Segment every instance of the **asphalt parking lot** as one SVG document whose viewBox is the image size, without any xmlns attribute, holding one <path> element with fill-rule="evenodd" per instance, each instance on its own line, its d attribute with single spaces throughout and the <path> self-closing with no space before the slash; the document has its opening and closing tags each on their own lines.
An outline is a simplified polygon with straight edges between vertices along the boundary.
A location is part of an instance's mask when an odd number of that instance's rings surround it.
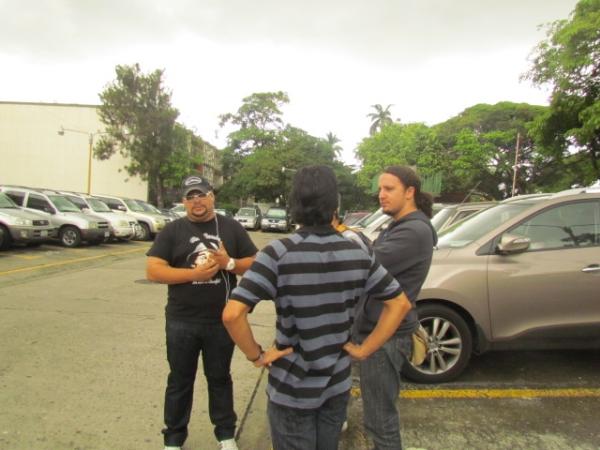
<svg viewBox="0 0 600 450">
<path fill-rule="evenodd" d="M 67 249 L 52 244 L 33 248 L 16 248 L 0 253 L 0 385 L 0 449 L 138 449 L 161 448 L 162 398 L 167 367 L 164 355 L 164 287 L 144 281 L 144 254 L 150 243 L 133 242 Z M 476 356 L 459 380 L 442 385 L 405 385 L 399 401 L 402 418 L 404 444 L 407 448 L 434 449 L 600 449 L 600 351 L 504 352 Z M 250 450 L 270 448 L 264 413 L 264 376 L 252 370 L 236 351 L 233 367 L 236 405 L 241 426 L 240 448 Z M 207 415 L 202 385 L 198 387 L 190 434 L 185 450 L 215 448 Z M 365 450 L 369 444 L 362 427 L 360 390 L 356 381 L 349 414 L 350 427 L 339 448 Z M 266 304 L 251 317 L 264 345 L 272 339 L 274 310 Z M 250 233 L 259 248 L 280 234 Z"/>
</svg>

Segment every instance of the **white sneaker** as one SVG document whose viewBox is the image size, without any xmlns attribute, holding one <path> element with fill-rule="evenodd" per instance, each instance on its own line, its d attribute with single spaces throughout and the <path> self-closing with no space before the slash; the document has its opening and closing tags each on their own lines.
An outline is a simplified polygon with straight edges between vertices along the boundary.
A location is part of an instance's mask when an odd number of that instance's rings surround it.
<svg viewBox="0 0 600 450">
<path fill-rule="evenodd" d="M 219 445 L 221 450 L 238 450 L 238 448 L 235 439 L 231 438 L 232 439 L 222 440 L 224 441 L 219 441 Z"/>
<path fill-rule="evenodd" d="M 165 446 L 164 450 L 182 450 L 182 447 L 180 446 Z"/>
<path fill-rule="evenodd" d="M 344 421 L 342 425 L 341 432 L 343 432 L 347 431 L 348 427 L 348 421 Z"/>
</svg>

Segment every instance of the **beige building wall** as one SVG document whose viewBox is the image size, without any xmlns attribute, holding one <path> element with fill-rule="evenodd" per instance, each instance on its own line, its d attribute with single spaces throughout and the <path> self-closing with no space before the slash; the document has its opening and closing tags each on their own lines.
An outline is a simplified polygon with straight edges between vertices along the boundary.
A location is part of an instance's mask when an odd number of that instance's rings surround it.
<svg viewBox="0 0 600 450">
<path fill-rule="evenodd" d="M 89 135 L 103 131 L 103 126 L 97 115 L 97 105 L 57 104 L 14 102 L 0 102 L 0 184 L 12 184 L 83 192 L 87 191 L 88 177 Z M 123 196 L 147 200 L 147 183 L 138 177 L 130 177 L 124 169 L 126 160 L 118 153 L 108 160 L 102 161 L 92 158 L 91 175 L 91 193 Z M 62 136 L 58 132 L 62 126 L 66 130 Z M 94 134 L 94 144 L 100 136 Z"/>
</svg>

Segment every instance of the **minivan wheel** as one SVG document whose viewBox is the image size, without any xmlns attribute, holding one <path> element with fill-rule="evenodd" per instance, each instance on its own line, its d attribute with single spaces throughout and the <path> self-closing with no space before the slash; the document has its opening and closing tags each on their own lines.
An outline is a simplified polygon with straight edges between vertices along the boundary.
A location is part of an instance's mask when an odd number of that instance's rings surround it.
<svg viewBox="0 0 600 450">
<path fill-rule="evenodd" d="M 415 366 L 408 362 L 404 364 L 402 372 L 406 377 L 416 382 L 427 383 L 437 383 L 450 381 L 461 374 L 469 362 L 473 346 L 473 338 L 469 327 L 461 315 L 449 307 L 439 304 L 426 304 L 420 307 L 417 302 L 418 313 L 420 322 L 428 334 L 428 352 L 424 361 L 420 366 Z"/>
<path fill-rule="evenodd" d="M 73 226 L 66 226 L 60 230 L 59 237 L 61 242 L 63 246 L 70 248 L 76 247 L 80 245 L 81 241 L 81 234 L 79 229 Z"/>
</svg>

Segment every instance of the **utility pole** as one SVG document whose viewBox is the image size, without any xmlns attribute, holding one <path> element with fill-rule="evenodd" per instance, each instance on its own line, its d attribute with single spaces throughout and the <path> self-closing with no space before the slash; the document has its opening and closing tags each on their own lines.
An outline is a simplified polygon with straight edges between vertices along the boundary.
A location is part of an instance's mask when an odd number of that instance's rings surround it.
<svg viewBox="0 0 600 450">
<path fill-rule="evenodd" d="M 520 145 L 520 134 L 518 131 L 517 135 L 516 148 L 515 155 L 515 159 L 513 167 L 513 181 L 512 185 L 511 196 L 514 197 L 515 196 L 516 182 L 517 177 L 519 153 Z"/>
</svg>

